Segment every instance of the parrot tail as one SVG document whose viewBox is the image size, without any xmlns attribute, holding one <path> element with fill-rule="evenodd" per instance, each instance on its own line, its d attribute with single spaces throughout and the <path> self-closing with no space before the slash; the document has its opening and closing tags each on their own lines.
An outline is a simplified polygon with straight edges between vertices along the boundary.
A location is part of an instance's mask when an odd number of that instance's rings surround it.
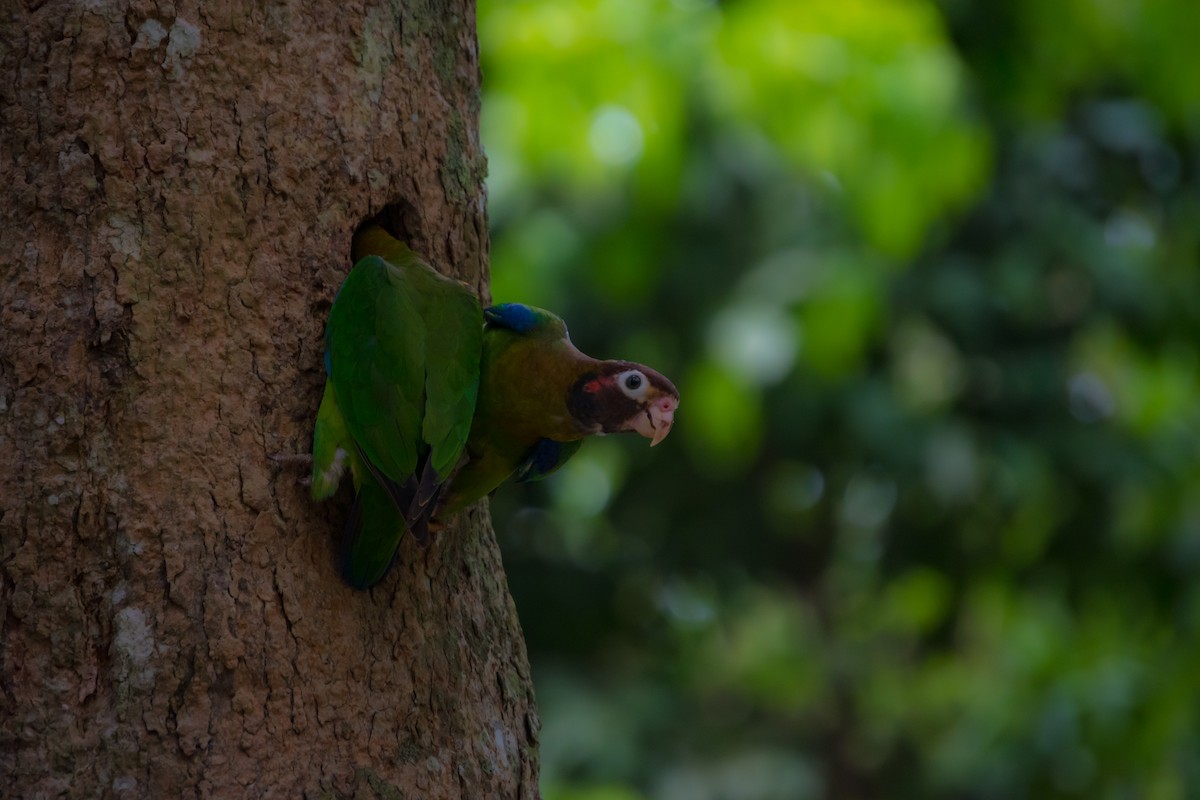
<svg viewBox="0 0 1200 800">
<path fill-rule="evenodd" d="M 344 526 L 339 548 L 342 576 L 347 583 L 357 589 L 367 589 L 381 581 L 393 565 L 405 528 L 404 520 L 396 509 L 389 495 L 377 481 L 368 479 L 363 481 Z"/>
</svg>

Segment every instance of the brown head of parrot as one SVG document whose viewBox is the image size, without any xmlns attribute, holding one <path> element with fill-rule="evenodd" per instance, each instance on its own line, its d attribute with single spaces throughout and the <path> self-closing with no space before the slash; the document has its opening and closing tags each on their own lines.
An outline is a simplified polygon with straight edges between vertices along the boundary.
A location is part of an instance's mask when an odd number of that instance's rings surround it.
<svg viewBox="0 0 1200 800">
<path fill-rule="evenodd" d="M 623 361 L 606 361 L 579 378 L 572 387 L 568 400 L 569 411 L 587 434 L 598 434 L 634 431 L 651 440 L 651 446 L 658 445 L 670 432 L 680 398 L 674 384 L 658 372 L 639 364 Z"/>
</svg>

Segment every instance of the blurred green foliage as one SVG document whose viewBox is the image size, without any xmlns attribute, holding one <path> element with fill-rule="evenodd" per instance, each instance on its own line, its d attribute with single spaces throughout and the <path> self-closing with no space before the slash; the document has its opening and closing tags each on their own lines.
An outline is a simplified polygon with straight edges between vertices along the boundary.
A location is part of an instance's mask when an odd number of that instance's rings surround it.
<svg viewBox="0 0 1200 800">
<path fill-rule="evenodd" d="M 652 452 L 629 438 L 595 440 L 547 483 L 502 490 L 492 504 L 534 665 L 542 717 L 543 792 L 551 800 L 768 800 L 772 798 L 1200 798 L 1200 95 L 1200 17 L 1193 0 L 1013 0 L 735 0 L 719 4 L 697 0 L 484 1 L 479 8 L 493 244 L 493 296 L 559 310 L 587 353 L 647 361 L 675 379 L 683 395 L 675 434 Z"/>
</svg>

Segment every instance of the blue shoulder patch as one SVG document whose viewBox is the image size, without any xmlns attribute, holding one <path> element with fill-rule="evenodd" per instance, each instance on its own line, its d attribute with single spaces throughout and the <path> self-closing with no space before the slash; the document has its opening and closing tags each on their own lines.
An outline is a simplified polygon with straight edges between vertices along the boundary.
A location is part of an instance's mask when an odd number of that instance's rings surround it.
<svg viewBox="0 0 1200 800">
<path fill-rule="evenodd" d="M 486 322 L 491 324 L 510 329 L 518 333 L 525 334 L 538 325 L 538 315 L 531 307 L 518 303 L 504 303 L 489 307 L 483 311 Z"/>
<path fill-rule="evenodd" d="M 556 471 L 577 452 L 583 441 L 560 442 L 545 438 L 541 438 L 516 471 L 515 478 L 517 482 L 539 481 Z"/>
</svg>

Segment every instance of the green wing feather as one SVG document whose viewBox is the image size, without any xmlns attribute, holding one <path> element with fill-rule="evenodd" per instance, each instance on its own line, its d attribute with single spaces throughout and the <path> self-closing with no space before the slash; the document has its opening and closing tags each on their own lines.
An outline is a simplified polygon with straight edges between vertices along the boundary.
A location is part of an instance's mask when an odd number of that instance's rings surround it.
<svg viewBox="0 0 1200 800">
<path fill-rule="evenodd" d="M 416 470 L 423 403 L 425 332 L 411 286 L 406 287 L 403 273 L 383 259 L 375 256 L 362 259 L 349 274 L 330 312 L 327 330 L 327 346 L 330 364 L 330 380 L 349 435 L 367 457 L 389 478 L 402 483 Z"/>
<path fill-rule="evenodd" d="M 351 468 L 358 493 L 343 544 L 343 574 L 353 586 L 368 587 L 384 577 L 408 523 L 405 514 L 432 512 L 427 489 L 438 490 L 460 459 L 469 432 L 477 394 L 482 333 L 482 310 L 468 288 L 436 273 L 407 248 L 378 228 L 368 228 L 355 239 L 356 255 L 362 255 L 343 284 L 331 309 L 326 334 L 327 385 L 314 436 L 313 496 L 320 500 L 333 493 L 346 465 Z"/>
<path fill-rule="evenodd" d="M 335 493 L 346 468 L 351 462 L 350 456 L 353 451 L 353 444 L 345 427 L 345 423 L 336 402 L 331 382 L 327 380 L 314 431 L 313 466 L 311 485 L 313 499 L 318 501 L 327 499 Z M 355 482 L 357 488 L 358 481 L 356 477 Z"/>
<path fill-rule="evenodd" d="M 374 479 L 363 481 L 345 525 L 340 546 L 340 568 L 345 581 L 356 589 L 367 589 L 379 582 L 387 573 L 393 562 L 405 529 L 405 520 L 396 508 L 389 493 Z"/>
<path fill-rule="evenodd" d="M 425 295 L 429 302 L 425 314 L 427 328 L 426 361 L 439 367 L 426 375 L 427 396 L 422 435 L 431 448 L 430 461 L 438 476 L 444 479 L 457 464 L 468 436 L 478 393 L 483 324 L 482 313 L 477 299 L 453 283 Z M 470 342 L 471 354 L 464 352 L 463 342 Z"/>
</svg>

